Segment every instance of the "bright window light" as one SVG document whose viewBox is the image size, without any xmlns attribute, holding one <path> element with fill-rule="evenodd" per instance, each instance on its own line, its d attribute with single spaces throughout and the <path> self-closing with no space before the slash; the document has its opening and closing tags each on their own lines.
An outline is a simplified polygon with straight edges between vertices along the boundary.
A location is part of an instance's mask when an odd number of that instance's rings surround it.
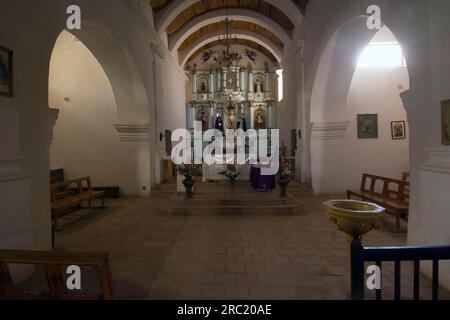
<svg viewBox="0 0 450 320">
<path fill-rule="evenodd" d="M 278 69 L 280 70 L 276 70 L 276 72 L 278 76 L 278 102 L 282 101 L 284 97 L 283 94 L 283 69 Z"/>
<path fill-rule="evenodd" d="M 371 43 L 364 49 L 359 58 L 357 68 L 378 68 L 397 67 L 406 65 L 405 59 L 400 44 L 396 42 L 374 42 L 376 43 Z"/>
</svg>

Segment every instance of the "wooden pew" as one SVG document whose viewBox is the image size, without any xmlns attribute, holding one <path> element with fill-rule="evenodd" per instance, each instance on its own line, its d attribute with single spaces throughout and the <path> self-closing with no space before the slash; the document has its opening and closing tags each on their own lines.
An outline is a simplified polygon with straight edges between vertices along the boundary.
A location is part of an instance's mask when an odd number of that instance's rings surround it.
<svg viewBox="0 0 450 320">
<path fill-rule="evenodd" d="M 51 184 L 51 200 L 52 222 L 52 229 L 53 237 L 58 224 L 58 216 L 67 209 L 80 206 L 87 201 L 89 207 L 91 207 L 92 201 L 101 197 L 102 204 L 101 208 L 104 208 L 104 203 L 105 191 L 94 191 L 92 185 L 90 177 L 86 177 L 78 179 Z"/>
<path fill-rule="evenodd" d="M 111 300 L 114 298 L 113 293 L 112 280 L 107 253 L 61 253 L 37 251 L 0 250 L 0 298 L 13 299 L 40 299 L 63 300 L 75 299 L 90 300 Z M 93 295 L 91 294 L 78 293 L 68 290 L 63 274 L 65 269 L 72 264 L 84 268 L 86 267 L 96 269 L 101 288 L 101 293 Z M 42 269 L 45 273 L 48 286 L 48 292 L 36 292 L 23 290 L 19 290 L 13 281 L 7 264 L 14 264 L 35 265 Z"/>
<path fill-rule="evenodd" d="M 396 217 L 396 226 L 397 230 L 400 230 L 400 217 L 403 213 L 407 214 L 409 210 L 409 202 L 408 204 L 409 195 L 404 194 L 408 187 L 409 189 L 409 182 L 400 180 L 363 173 L 360 190 L 347 190 L 347 198 L 350 200 L 352 195 L 365 201 L 373 202 L 386 208 L 386 211 L 395 215 Z M 381 181 L 382 190 L 377 190 L 377 181 Z"/>
</svg>

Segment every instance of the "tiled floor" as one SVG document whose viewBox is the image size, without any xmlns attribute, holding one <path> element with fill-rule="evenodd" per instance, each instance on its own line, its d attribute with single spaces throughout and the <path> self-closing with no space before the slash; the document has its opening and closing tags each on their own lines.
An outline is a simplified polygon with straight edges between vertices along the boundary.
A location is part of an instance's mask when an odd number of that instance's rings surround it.
<svg viewBox="0 0 450 320">
<path fill-rule="evenodd" d="M 116 296 L 120 299 L 348 299 L 350 290 L 349 246 L 345 235 L 341 232 L 325 216 L 320 203 L 334 196 L 315 196 L 305 187 L 293 184 L 289 187 L 292 194 L 301 198 L 305 205 L 305 211 L 297 216 L 257 215 L 219 215 L 212 212 L 206 215 L 173 215 L 163 213 L 160 209 L 161 202 L 176 191 L 173 185 L 167 185 L 156 191 L 149 198 L 132 198 L 107 201 L 108 209 L 101 211 L 78 211 L 61 219 L 62 230 L 56 233 L 56 245 L 58 250 L 78 251 L 109 251 L 111 259 L 111 266 Z M 372 231 L 364 240 L 364 245 L 404 245 L 406 240 L 406 234 L 389 232 L 394 225 L 393 217 L 386 217 L 380 230 Z M 402 295 L 406 298 L 412 298 L 412 270 L 409 264 L 402 269 Z M 383 269 L 383 285 L 385 297 L 393 297 L 393 266 L 386 264 Z M 423 298 L 431 298 L 430 280 L 423 277 L 421 282 Z M 449 298 L 448 294 L 444 291 L 440 297 Z"/>
</svg>

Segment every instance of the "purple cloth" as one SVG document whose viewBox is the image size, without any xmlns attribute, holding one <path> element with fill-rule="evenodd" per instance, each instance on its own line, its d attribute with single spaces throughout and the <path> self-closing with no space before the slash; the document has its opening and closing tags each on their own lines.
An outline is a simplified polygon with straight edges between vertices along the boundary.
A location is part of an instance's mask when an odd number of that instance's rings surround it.
<svg viewBox="0 0 450 320">
<path fill-rule="evenodd" d="M 273 175 L 261 175 L 261 168 L 251 167 L 250 177 L 253 188 L 257 190 L 271 190 L 275 189 L 275 176 Z"/>
</svg>

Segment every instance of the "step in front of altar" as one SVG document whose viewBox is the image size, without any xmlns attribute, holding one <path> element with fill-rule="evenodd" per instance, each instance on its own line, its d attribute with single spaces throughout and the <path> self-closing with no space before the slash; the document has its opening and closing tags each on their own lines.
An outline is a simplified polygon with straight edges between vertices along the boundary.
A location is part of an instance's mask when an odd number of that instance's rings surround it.
<svg viewBox="0 0 450 320">
<path fill-rule="evenodd" d="M 213 214 L 236 215 L 246 215 L 250 214 L 261 215 L 293 215 L 300 214 L 304 208 L 303 203 L 297 198 L 291 195 L 284 198 L 279 197 L 279 191 L 275 190 L 271 192 L 257 192 L 244 187 L 234 189 L 226 188 L 219 190 L 211 186 L 208 191 L 203 188 L 194 194 L 194 198 L 190 199 L 186 198 L 185 195 L 171 195 L 162 205 L 163 212 L 180 215 Z"/>
</svg>

